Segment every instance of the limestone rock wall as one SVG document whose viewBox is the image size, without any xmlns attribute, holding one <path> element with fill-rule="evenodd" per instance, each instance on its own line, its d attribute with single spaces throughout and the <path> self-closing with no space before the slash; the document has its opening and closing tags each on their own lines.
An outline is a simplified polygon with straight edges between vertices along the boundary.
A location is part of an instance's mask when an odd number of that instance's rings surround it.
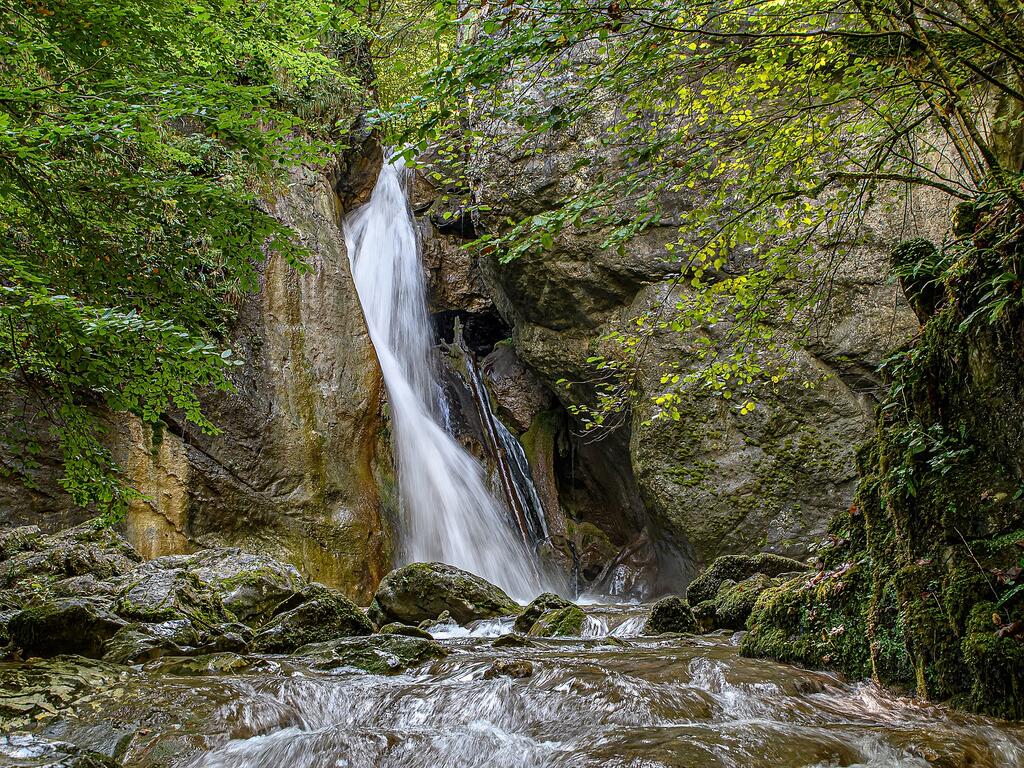
<svg viewBox="0 0 1024 768">
<path fill-rule="evenodd" d="M 381 416 L 383 385 L 352 281 L 340 223 L 345 210 L 364 200 L 375 179 L 380 156 L 374 142 L 333 174 L 304 167 L 292 170 L 286 191 L 270 203 L 271 213 L 292 227 L 310 252 L 308 272 L 300 273 L 273 254 L 262 267 L 260 292 L 243 299 L 234 333 L 236 354 L 245 362 L 233 379 L 238 392 L 209 398 L 205 407 L 221 434 L 205 436 L 171 416 L 162 435 L 147 429 L 146 439 L 133 440 L 127 465 L 147 497 L 130 510 L 127 534 L 146 557 L 188 551 L 198 547 L 230 545 L 265 553 L 295 565 L 309 578 L 343 589 L 356 598 L 368 598 L 390 565 L 390 530 L 387 517 L 390 464 L 387 430 Z"/>
<path fill-rule="evenodd" d="M 214 435 L 203 434 L 174 413 L 167 414 L 163 423 L 150 427 L 130 418 L 111 418 L 110 445 L 127 477 L 144 496 L 130 507 L 124 530 L 137 551 L 146 558 L 229 545 L 272 556 L 295 565 L 307 577 L 344 590 L 353 598 L 368 600 L 392 561 L 389 511 L 394 503 L 390 437 L 383 413 L 383 384 L 352 280 L 341 225 L 343 214 L 366 199 L 376 179 L 382 153 L 374 140 L 367 140 L 330 169 L 295 168 L 267 210 L 294 229 L 310 253 L 308 272 L 298 272 L 274 254 L 260 268 L 260 292 L 241 297 L 231 343 L 242 364 L 232 376 L 237 392 L 204 397 L 204 410 L 221 431 Z M 47 530 L 59 530 L 95 514 L 75 507 L 57 483 L 61 473 L 59 454 L 48 439 L 45 406 L 8 399 L 2 403 L 1 422 L 36 433 L 43 447 L 30 474 L 34 487 L 26 489 L 12 477 L 0 477 L 0 525 L 37 524 Z M 16 459 L 0 449 L 0 460 L 9 465 Z"/>
<path fill-rule="evenodd" d="M 556 469 L 535 472 L 546 479 L 556 475 L 561 506 L 573 524 L 594 524 L 623 554 L 633 540 L 655 561 L 658 583 L 675 589 L 718 555 L 766 551 L 804 558 L 834 512 L 850 506 L 856 485 L 855 450 L 869 436 L 879 383 L 875 370 L 888 351 L 916 333 L 918 324 L 888 273 L 888 250 L 896 243 L 919 232 L 936 236 L 949 220 L 949 202 L 928 195 L 890 199 L 867 216 L 862 238 L 841 249 L 840 258 L 822 264 L 830 287 L 812 322 L 780 328 L 782 337 L 803 334 L 791 377 L 772 391 L 758 392 L 758 408 L 745 416 L 721 401 L 694 392 L 687 396 L 681 421 L 651 420 L 665 362 L 686 364 L 695 338 L 672 332 L 656 334 L 639 360 L 637 404 L 621 417 L 611 435 L 584 435 L 569 409 L 593 403 L 595 371 L 586 358 L 606 351 L 608 333 L 629 328 L 632 318 L 673 301 L 680 289 L 670 279 L 677 270 L 664 246 L 678 237 L 675 214 L 696 202 L 692 197 L 665 201 L 663 222 L 631 240 L 621 252 L 599 247 L 604 233 L 562 232 L 547 251 L 502 264 L 496 255 L 463 255 L 458 274 L 480 275 L 498 313 L 509 327 L 510 344 L 518 358 L 557 399 L 561 438 L 582 461 L 555 458 Z M 578 136 L 555 137 L 543 153 L 477 158 L 477 201 L 491 207 L 490 222 L 542 213 L 586 181 L 575 169 L 582 150 Z M 450 305 L 459 298 L 442 282 L 435 291 Z M 522 440 L 532 440 L 532 431 L 522 432 L 521 417 L 508 414 Z M 471 311 L 480 311 L 479 289 L 474 289 Z"/>
</svg>

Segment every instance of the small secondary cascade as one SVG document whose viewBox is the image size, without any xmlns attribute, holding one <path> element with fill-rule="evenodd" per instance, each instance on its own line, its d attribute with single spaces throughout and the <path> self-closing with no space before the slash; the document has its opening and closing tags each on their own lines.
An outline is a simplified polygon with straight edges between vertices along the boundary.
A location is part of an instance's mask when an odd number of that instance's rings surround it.
<svg viewBox="0 0 1024 768">
<path fill-rule="evenodd" d="M 487 490 L 482 468 L 446 431 L 442 409 L 442 391 L 438 381 L 416 231 L 403 183 L 405 165 L 400 158 L 385 162 L 369 202 L 353 213 L 345 223 L 345 234 L 355 284 L 389 395 L 404 529 L 399 534 L 402 561 L 440 561 L 462 568 L 497 584 L 518 599 L 530 599 L 544 588 L 537 564 L 523 541 L 512 529 L 504 511 Z"/>
<path fill-rule="evenodd" d="M 535 547 L 549 538 L 542 504 L 538 495 L 526 454 L 522 446 L 494 413 L 476 356 L 468 349 L 462 336 L 461 325 L 456 321 L 453 343 L 447 348 L 462 358 L 468 374 L 468 386 L 481 423 L 485 445 L 495 462 L 499 482 L 523 539 L 528 546 Z"/>
</svg>

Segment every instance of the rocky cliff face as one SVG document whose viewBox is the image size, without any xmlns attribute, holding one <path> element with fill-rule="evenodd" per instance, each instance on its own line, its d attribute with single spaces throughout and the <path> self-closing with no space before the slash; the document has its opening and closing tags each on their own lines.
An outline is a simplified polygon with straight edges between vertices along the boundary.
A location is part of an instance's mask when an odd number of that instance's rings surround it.
<svg viewBox="0 0 1024 768">
<path fill-rule="evenodd" d="M 511 351 L 554 400 L 546 409 L 534 408 L 528 425 L 521 414 L 508 420 L 525 442 L 533 443 L 542 422 L 555 432 L 553 467 L 535 467 L 535 474 L 557 485 L 558 505 L 570 527 L 593 523 L 620 554 L 636 543 L 644 552 L 648 571 L 664 571 L 660 582 L 677 586 L 718 555 L 766 550 L 794 557 L 805 557 L 834 512 L 851 504 L 856 484 L 855 449 L 869 436 L 879 384 L 875 370 L 888 351 L 917 331 L 918 323 L 888 273 L 887 250 L 910 232 L 941 230 L 950 218 L 945 200 L 918 197 L 880 208 L 869 216 L 864 238 L 849 245 L 840 263 L 823 264 L 831 284 L 813 323 L 780 327 L 780 335 L 801 338 L 791 377 L 772 391 L 758 392 L 758 407 L 748 415 L 695 391 L 686 395 L 681 421 L 652 420 L 656 409 L 650 398 L 658 393 L 665 363 L 686 363 L 696 336 L 665 331 L 654 336 L 639 359 L 637 403 L 612 432 L 584 436 L 569 409 L 594 403 L 595 371 L 586 358 L 608 351 L 607 334 L 628 328 L 633 318 L 672 303 L 682 289 L 670 280 L 679 271 L 664 246 L 679 236 L 672 217 L 694 199 L 666 200 L 663 223 L 634 238 L 621 253 L 599 247 L 604 233 L 563 232 L 546 251 L 501 265 L 496 254 L 481 256 L 456 250 L 458 232 L 438 235 L 448 246 L 432 244 L 435 264 L 463 275 L 455 291 L 436 265 L 433 271 L 436 307 L 478 316 L 496 310 L 509 329 Z M 543 213 L 584 181 L 577 170 L 582 145 L 563 136 L 540 155 L 483 158 L 479 164 L 479 201 L 492 208 L 491 223 Z M 509 399 L 497 380 L 490 387 L 500 410 Z M 433 212 L 435 223 L 452 221 Z"/>
<path fill-rule="evenodd" d="M 260 292 L 241 298 L 232 346 L 244 363 L 233 376 L 236 393 L 207 397 L 204 409 L 221 431 L 215 435 L 203 435 L 172 413 L 156 428 L 128 420 L 112 425 L 111 442 L 128 477 L 146 497 L 131 507 L 126 523 L 128 538 L 144 558 L 190 552 L 203 547 L 229 545 L 267 554 L 297 566 L 306 577 L 343 589 L 353 597 L 367 600 L 390 565 L 389 493 L 392 486 L 388 428 L 382 417 L 383 385 L 351 277 L 341 226 L 342 215 L 368 197 L 380 164 L 379 146 L 369 140 L 329 169 L 293 168 L 286 189 L 267 204 L 271 212 L 294 229 L 310 253 L 308 272 L 300 273 L 273 255 L 262 265 Z M 2 486 L 4 523 L 30 523 L 57 530 L 90 515 L 89 510 L 76 510 L 57 484 L 60 461 L 44 452 L 35 474 L 36 488 L 28 491 L 11 482 Z M 29 426 L 44 419 L 26 419 L 31 407 L 10 403 L 9 416 Z"/>
<path fill-rule="evenodd" d="M 291 172 L 287 191 L 270 203 L 272 213 L 293 228 L 310 251 L 309 272 L 299 273 L 274 255 L 263 265 L 260 292 L 243 300 L 235 333 L 235 351 L 245 361 L 234 381 L 238 392 L 209 400 L 207 411 L 222 431 L 217 435 L 199 435 L 171 417 L 163 431 L 136 435 L 128 464 L 149 498 L 131 509 L 127 528 L 132 542 L 144 555 L 153 556 L 188 550 L 198 546 L 231 545 L 269 554 L 297 566 L 309 578 L 344 589 L 354 597 L 367 598 L 390 565 L 390 533 L 386 517 L 389 468 L 387 429 L 380 416 L 383 385 L 352 281 L 340 223 L 345 210 L 364 200 L 375 179 L 380 157 L 375 143 L 368 142 L 362 151 L 346 159 L 347 164 L 330 172 L 298 167 Z"/>
</svg>

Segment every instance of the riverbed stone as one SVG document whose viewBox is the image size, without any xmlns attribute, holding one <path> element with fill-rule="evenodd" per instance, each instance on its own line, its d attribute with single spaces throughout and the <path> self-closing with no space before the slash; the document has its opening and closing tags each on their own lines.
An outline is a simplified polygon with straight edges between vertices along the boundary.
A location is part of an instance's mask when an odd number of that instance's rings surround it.
<svg viewBox="0 0 1024 768">
<path fill-rule="evenodd" d="M 514 630 L 518 632 L 527 633 L 538 619 L 547 611 L 562 609 L 571 606 L 571 602 L 553 593 L 547 592 L 540 595 L 531 602 L 516 619 L 514 625 Z"/>
<path fill-rule="evenodd" d="M 643 635 L 654 635 L 666 633 L 689 633 L 697 630 L 697 622 L 689 603 L 685 600 L 677 596 L 668 596 L 659 600 L 653 605 L 643 629 Z"/>
<path fill-rule="evenodd" d="M 59 598 L 18 611 L 8 622 L 7 631 L 13 644 L 27 657 L 34 656 L 47 657 L 65 654 L 76 654 L 93 658 L 102 656 L 105 642 L 123 627 L 126 622 L 112 611 L 109 603 L 89 598 Z"/>
<path fill-rule="evenodd" d="M 533 623 L 528 634 L 533 637 L 555 637 L 580 636 L 587 615 L 577 606 L 570 604 L 564 607 L 546 611 Z"/>
<path fill-rule="evenodd" d="M 523 659 L 517 659 L 503 658 L 494 660 L 488 668 L 483 674 L 483 679 L 487 680 L 502 677 L 506 677 L 514 679 L 525 679 L 533 676 L 534 670 L 533 664 L 529 660 Z"/>
<path fill-rule="evenodd" d="M 401 635 L 406 636 L 432 640 L 433 636 L 427 631 L 419 627 L 397 622 L 393 622 L 381 626 L 378 631 L 381 634 Z"/>
<path fill-rule="evenodd" d="M 340 637 L 370 635 L 375 627 L 360 608 L 338 591 L 314 583 L 307 586 L 301 594 L 305 599 L 295 607 L 277 614 L 260 631 L 253 640 L 253 650 L 268 653 L 288 653 L 304 645 L 333 640 Z"/>
<path fill-rule="evenodd" d="M 316 660 L 314 666 L 319 669 L 333 669 L 341 667 L 353 667 L 370 673 L 383 675 L 396 674 L 406 670 L 446 656 L 448 652 L 442 645 L 433 640 L 394 634 L 379 634 L 367 637 L 347 638 L 306 645 L 297 649 L 295 655 L 310 657 Z"/>
<path fill-rule="evenodd" d="M 97 660 L 74 656 L 59 656 L 45 659 L 37 658 L 15 665 L 0 665 L 0 719 L 6 727 L 14 728 L 52 716 L 75 704 L 83 703 L 93 694 L 117 685 L 125 680 L 131 672 L 125 668 Z"/>
<path fill-rule="evenodd" d="M 411 624 L 433 619 L 446 610 L 458 624 L 464 625 L 472 621 L 518 614 L 522 609 L 500 588 L 473 574 L 450 565 L 439 563 L 414 563 L 390 572 L 381 582 L 370 609 L 370 617 L 378 626 L 394 621 Z"/>
<path fill-rule="evenodd" d="M 811 567 L 794 559 L 768 553 L 762 553 L 754 555 L 726 555 L 715 559 L 706 571 L 691 582 L 687 590 L 687 599 L 692 606 L 715 598 L 723 582 L 728 579 L 738 583 L 756 574 L 762 574 L 769 577 L 776 577 L 786 573 L 806 571 Z"/>
<path fill-rule="evenodd" d="M 500 636 L 494 639 L 491 644 L 494 648 L 516 648 L 533 647 L 537 645 L 526 636 L 517 632 L 512 632 Z"/>
<path fill-rule="evenodd" d="M 102 753 L 82 749 L 71 743 L 49 740 L 37 735 L 19 734 L 6 736 L 0 736 L 0 760 L 4 760 L 3 764 L 16 766 L 25 765 L 34 768 L 119 768 L 120 762 Z M 7 763 L 7 759 L 14 762 Z"/>
</svg>

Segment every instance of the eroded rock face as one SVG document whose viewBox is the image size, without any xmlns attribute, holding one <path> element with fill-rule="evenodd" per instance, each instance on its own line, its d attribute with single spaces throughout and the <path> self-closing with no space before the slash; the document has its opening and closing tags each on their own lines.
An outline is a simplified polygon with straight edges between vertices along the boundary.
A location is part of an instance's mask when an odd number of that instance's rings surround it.
<svg viewBox="0 0 1024 768">
<path fill-rule="evenodd" d="M 294 167 L 275 198 L 265 203 L 269 213 L 293 228 L 308 251 L 308 271 L 298 271 L 274 253 L 260 267 L 260 292 L 240 297 L 231 345 L 243 364 L 231 376 L 237 391 L 205 396 L 203 411 L 222 431 L 216 435 L 202 434 L 173 411 L 157 426 L 111 417 L 111 448 L 130 480 L 146 497 L 132 503 L 126 529 L 134 548 L 146 558 L 188 553 L 213 546 L 234 546 L 290 563 L 306 577 L 343 589 L 354 598 L 367 601 L 391 562 L 390 532 L 386 519 L 392 475 L 388 436 L 381 415 L 383 386 L 350 273 L 341 224 L 344 214 L 367 199 L 383 156 L 375 140 L 355 140 L 355 148 L 329 168 Z M 36 489 L 26 490 L 12 478 L 0 478 L 0 524 L 37 523 L 47 531 L 74 524 L 90 513 L 76 509 L 57 483 L 60 474 L 59 453 L 46 434 L 45 411 L 0 397 L 0 426 L 13 419 L 42 440 L 39 467 L 30 473 Z"/>
<path fill-rule="evenodd" d="M 340 221 L 345 212 L 327 173 L 305 168 L 292 169 L 288 190 L 271 204 L 272 214 L 292 227 L 309 250 L 309 272 L 301 273 L 273 254 L 261 268 L 261 292 L 243 300 L 234 334 L 236 352 L 245 363 L 234 376 L 237 393 L 213 397 L 206 405 L 208 415 L 223 431 L 218 436 L 201 435 L 172 419 L 161 435 L 152 434 L 149 454 L 154 464 L 183 455 L 188 472 L 157 466 L 149 468 L 147 477 L 167 477 L 173 487 L 156 489 L 165 505 L 136 505 L 128 526 L 141 550 L 165 555 L 151 538 L 168 540 L 166 527 L 181 528 L 190 547 L 232 545 L 294 564 L 306 577 L 343 589 L 354 598 L 367 599 L 390 564 L 390 537 L 377 477 L 389 473 L 379 411 L 383 391 L 377 364 L 350 273 Z M 371 181 L 377 169 L 359 166 Z M 180 450 L 162 447 L 165 443 L 181 445 Z M 349 185 L 357 182 L 342 173 Z"/>
<path fill-rule="evenodd" d="M 849 246 L 837 261 L 829 261 L 830 289 L 813 319 L 798 325 L 780 324 L 780 337 L 790 338 L 807 331 L 793 360 L 791 376 L 772 391 L 757 392 L 758 406 L 751 414 L 695 390 L 684 394 L 680 421 L 658 420 L 651 398 L 662 391 L 663 364 L 691 360 L 696 337 L 671 331 L 656 332 L 637 364 L 635 409 L 623 415 L 616 433 L 594 446 L 574 438 L 580 427 L 570 415 L 564 433 L 581 460 L 557 476 L 560 504 L 574 521 L 597 524 L 620 549 L 644 532 L 656 546 L 660 588 L 683 584 L 718 555 L 767 550 L 794 557 L 806 556 L 808 543 L 820 538 L 832 513 L 851 504 L 856 480 L 854 449 L 868 436 L 879 382 L 874 370 L 890 349 L 917 331 L 917 320 L 888 276 L 887 251 L 909 229 L 930 234 L 935 222 L 948 220 L 948 201 L 917 193 L 906 208 L 891 212 L 882 204 L 868 215 L 863 240 Z M 621 252 L 599 247 L 604 233 L 562 231 L 547 250 L 502 264 L 497 253 L 465 258 L 483 277 L 497 310 L 512 329 L 512 344 L 518 357 L 559 400 L 563 411 L 596 403 L 594 382 L 600 375 L 587 360 L 596 354 L 615 354 L 607 335 L 631 330 L 633 318 L 673 305 L 687 289 L 669 284 L 680 268 L 664 245 L 678 238 L 677 213 L 699 203 L 699 189 L 664 198 L 662 223 L 631 240 Z M 503 220 L 540 215 L 587 185 L 586 170 L 576 170 L 589 131 L 599 132 L 597 124 L 549 136 L 542 154 L 496 153 L 474 159 L 478 199 L 492 209 L 488 223 L 499 229 Z M 737 251 L 723 268 L 728 273 L 744 269 L 746 254 Z M 503 414 L 519 427 L 522 421 L 514 412 Z M 708 330 L 712 343 L 720 331 Z"/>
<path fill-rule="evenodd" d="M 394 621 L 411 624 L 432 620 L 447 610 L 452 619 L 463 625 L 475 620 L 518 614 L 522 608 L 498 587 L 475 575 L 452 566 L 440 563 L 413 563 L 391 572 L 381 582 L 370 609 L 370 618 L 379 625 Z"/>
</svg>

